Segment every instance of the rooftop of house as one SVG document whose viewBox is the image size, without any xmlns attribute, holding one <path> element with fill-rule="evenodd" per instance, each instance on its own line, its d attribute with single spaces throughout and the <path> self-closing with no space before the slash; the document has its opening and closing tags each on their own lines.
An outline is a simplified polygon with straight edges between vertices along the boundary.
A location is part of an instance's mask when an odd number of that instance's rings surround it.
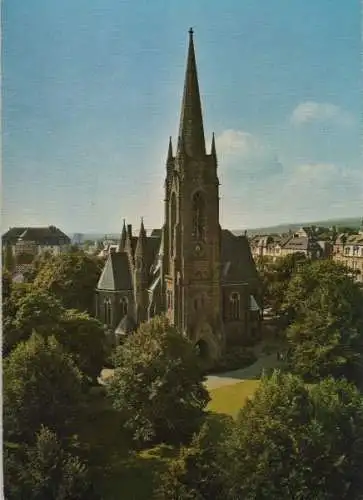
<svg viewBox="0 0 363 500">
<path fill-rule="evenodd" d="M 70 238 L 58 228 L 54 226 L 49 226 L 47 227 L 18 227 L 10 228 L 2 237 L 3 243 L 13 245 L 20 241 L 33 242 L 39 245 L 50 246 L 67 245 L 71 243 Z"/>
<path fill-rule="evenodd" d="M 340 234 L 337 238 L 335 244 L 338 245 L 354 245 L 363 246 L 363 232 L 359 232 L 358 234 L 349 235 L 345 234 Z"/>
</svg>

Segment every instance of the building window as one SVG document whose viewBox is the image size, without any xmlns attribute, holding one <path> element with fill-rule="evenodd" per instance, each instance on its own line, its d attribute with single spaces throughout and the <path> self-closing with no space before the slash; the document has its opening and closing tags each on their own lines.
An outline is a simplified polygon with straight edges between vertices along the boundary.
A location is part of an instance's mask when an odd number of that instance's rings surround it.
<svg viewBox="0 0 363 500">
<path fill-rule="evenodd" d="M 232 320 L 240 320 L 240 294 L 235 292 L 231 294 L 230 299 L 230 316 Z"/>
<path fill-rule="evenodd" d="M 128 311 L 128 301 L 126 297 L 122 297 L 120 301 L 120 306 L 121 318 L 122 318 L 127 315 Z"/>
<path fill-rule="evenodd" d="M 205 233 L 205 204 L 204 199 L 202 194 L 198 190 L 198 192 L 194 194 L 192 201 L 193 221 L 193 226 L 192 235 L 194 239 L 204 239 Z"/>
<path fill-rule="evenodd" d="M 110 325 L 111 323 L 111 303 L 110 299 L 105 299 L 104 302 L 104 320 L 105 324 Z"/>
</svg>

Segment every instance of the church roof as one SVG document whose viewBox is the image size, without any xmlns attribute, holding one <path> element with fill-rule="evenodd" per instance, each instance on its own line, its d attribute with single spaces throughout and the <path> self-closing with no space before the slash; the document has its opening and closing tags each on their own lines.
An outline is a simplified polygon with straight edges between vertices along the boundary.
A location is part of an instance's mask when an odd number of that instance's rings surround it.
<svg viewBox="0 0 363 500">
<path fill-rule="evenodd" d="M 255 283 L 259 280 L 258 275 L 250 249 L 247 237 L 243 236 L 236 236 L 228 230 L 222 230 L 221 237 L 221 252 L 222 274 L 221 279 L 222 283 L 241 283 L 239 282 Z"/>
<path fill-rule="evenodd" d="M 128 256 L 124 251 L 120 253 L 110 253 L 103 270 L 96 289 L 103 290 L 117 291 L 124 290 L 132 290 L 132 278 L 129 265 Z"/>
</svg>

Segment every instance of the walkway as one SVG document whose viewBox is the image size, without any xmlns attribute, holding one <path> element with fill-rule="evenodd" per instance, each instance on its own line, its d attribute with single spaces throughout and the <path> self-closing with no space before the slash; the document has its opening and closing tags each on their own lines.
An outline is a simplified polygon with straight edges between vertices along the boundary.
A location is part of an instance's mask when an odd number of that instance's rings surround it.
<svg viewBox="0 0 363 500">
<path fill-rule="evenodd" d="M 212 390 L 222 386 L 231 385 L 235 384 L 244 380 L 247 380 L 259 378 L 263 369 L 268 370 L 278 367 L 280 363 L 276 360 L 276 352 L 272 354 L 266 355 L 261 355 L 255 363 L 245 368 L 207 376 L 205 384 L 208 390 Z M 113 375 L 113 369 L 103 369 L 99 381 L 103 386 L 106 379 Z"/>
<path fill-rule="evenodd" d="M 259 378 L 263 369 L 268 370 L 278 367 L 280 363 L 277 360 L 275 351 L 273 354 L 265 355 L 261 355 L 255 363 L 245 368 L 214 375 L 207 376 L 206 384 L 207 390 L 212 390 L 222 386 L 231 385 L 235 384 L 244 380 L 249 380 Z"/>
</svg>

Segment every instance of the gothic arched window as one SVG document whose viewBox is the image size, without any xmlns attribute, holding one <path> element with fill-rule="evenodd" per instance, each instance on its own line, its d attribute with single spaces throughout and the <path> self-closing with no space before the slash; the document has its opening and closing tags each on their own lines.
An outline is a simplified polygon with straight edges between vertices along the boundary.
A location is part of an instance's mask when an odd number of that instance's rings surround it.
<svg viewBox="0 0 363 500">
<path fill-rule="evenodd" d="M 110 299 L 105 299 L 104 302 L 104 320 L 105 324 L 110 325 L 111 323 L 111 303 Z"/>
<path fill-rule="evenodd" d="M 170 252 L 172 257 L 174 254 L 175 227 L 176 227 L 176 215 L 177 211 L 176 200 L 176 196 L 175 192 L 173 192 L 171 198 L 170 222 Z"/>
<path fill-rule="evenodd" d="M 120 301 L 120 307 L 121 319 L 125 316 L 127 315 L 128 309 L 128 301 L 126 297 L 122 297 Z"/>
<path fill-rule="evenodd" d="M 192 236 L 196 239 L 204 239 L 205 231 L 205 204 L 204 199 L 202 194 L 198 190 L 198 192 L 194 194 L 192 201 L 193 223 Z"/>
<path fill-rule="evenodd" d="M 239 320 L 240 318 L 240 294 L 236 292 L 235 292 L 231 294 L 230 299 L 230 315 L 232 320 Z"/>
</svg>

